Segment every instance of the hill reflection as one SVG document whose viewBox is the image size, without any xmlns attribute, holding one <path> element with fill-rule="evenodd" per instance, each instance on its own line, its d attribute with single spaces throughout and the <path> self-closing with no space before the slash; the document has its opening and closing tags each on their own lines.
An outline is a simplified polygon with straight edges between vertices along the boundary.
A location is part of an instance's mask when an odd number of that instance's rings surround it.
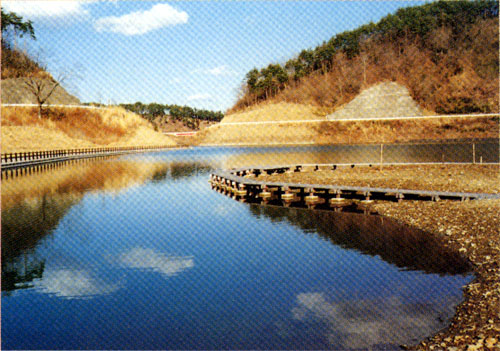
<svg viewBox="0 0 500 351">
<path fill-rule="evenodd" d="M 443 275 L 465 274 L 471 271 L 470 264 L 462 255 L 446 247 L 444 241 L 429 233 L 399 224 L 381 216 L 371 216 L 353 213 L 341 213 L 322 211 L 310 211 L 304 209 L 254 205 L 250 205 L 252 215 L 259 217 L 263 216 L 277 222 L 285 221 L 300 228 L 306 232 L 315 233 L 334 244 L 347 249 L 353 249 L 372 256 L 380 256 L 383 260 L 404 270 L 412 270 Z"/>
<path fill-rule="evenodd" d="M 9 291 L 31 287 L 34 279 L 42 277 L 44 270 L 44 259 L 37 256 L 35 249 L 58 225 L 71 208 L 80 202 L 87 193 L 98 192 L 117 193 L 148 182 L 159 183 L 170 180 L 176 180 L 196 175 L 200 172 L 205 171 L 210 167 L 203 164 L 191 162 L 141 162 L 126 160 L 81 160 L 75 162 L 63 163 L 43 169 L 8 178 L 2 181 L 1 203 L 2 209 L 1 227 L 2 291 Z"/>
</svg>

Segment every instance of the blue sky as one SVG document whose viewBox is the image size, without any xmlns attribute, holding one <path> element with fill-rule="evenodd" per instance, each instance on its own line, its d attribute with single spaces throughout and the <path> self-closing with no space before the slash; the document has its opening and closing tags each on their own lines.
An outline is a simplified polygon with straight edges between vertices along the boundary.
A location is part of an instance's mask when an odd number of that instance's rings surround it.
<svg viewBox="0 0 500 351">
<path fill-rule="evenodd" d="M 17 43 L 43 58 L 54 77 L 60 72 L 73 72 L 65 85 L 84 102 L 121 103 L 138 101 L 185 105 L 223 111 L 232 106 L 245 75 L 253 67 L 259 68 L 275 62 L 283 63 L 296 55 L 303 49 L 312 48 L 338 33 L 381 18 L 401 7 L 422 4 L 422 2 L 392 1 L 184 1 L 167 2 L 145 1 L 31 1 L 2 1 L 2 7 L 33 21 L 37 40 Z"/>
</svg>

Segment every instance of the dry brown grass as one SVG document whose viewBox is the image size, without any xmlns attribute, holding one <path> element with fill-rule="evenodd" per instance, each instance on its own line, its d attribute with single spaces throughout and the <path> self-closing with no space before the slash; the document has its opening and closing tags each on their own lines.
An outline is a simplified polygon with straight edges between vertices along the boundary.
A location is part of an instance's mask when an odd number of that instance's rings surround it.
<svg viewBox="0 0 500 351">
<path fill-rule="evenodd" d="M 315 120 L 324 119 L 326 120 L 326 115 L 328 111 L 322 109 L 314 106 L 283 102 L 277 103 L 264 103 L 264 104 L 249 108 L 243 111 L 231 114 L 225 116 L 221 123 L 246 122 L 279 121 Z"/>
<path fill-rule="evenodd" d="M 425 140 L 434 140 L 482 138 L 499 138 L 499 117 L 478 117 L 476 118 L 454 118 L 432 119 L 369 121 L 330 121 L 310 123 L 292 123 L 229 125 L 220 124 L 200 132 L 198 137 L 201 144 L 263 145 L 284 144 L 352 144 L 409 142 Z M 265 105 L 260 113 L 265 114 Z"/>
<path fill-rule="evenodd" d="M 411 40 L 403 38 L 398 40 L 375 38 L 364 41 L 360 46 L 360 54 L 350 59 L 343 52 L 337 52 L 330 61 L 331 70 L 325 74 L 318 70 L 296 81 L 291 80 L 275 95 L 257 97 L 248 91 L 228 112 L 232 113 L 240 111 L 247 107 L 267 101 L 272 103 L 287 102 L 337 109 L 354 99 L 363 89 L 385 81 L 394 81 L 408 88 L 412 97 L 423 109 L 441 114 L 466 113 L 479 112 L 486 113 L 499 111 L 498 40 L 498 18 L 490 18 L 475 23 L 458 35 L 454 42 L 444 42 L 444 51 L 431 49 L 434 44 L 424 42 L 418 38 Z M 446 28 L 439 28 L 430 34 L 430 39 L 439 37 Z"/>
<path fill-rule="evenodd" d="M 76 108 L 50 108 L 42 119 L 37 118 L 37 108 L 13 107 L 2 107 L 2 152 L 39 150 L 44 149 L 113 146 L 172 145 L 176 145 L 171 139 L 154 131 L 149 123 L 137 115 L 118 107 L 109 109 L 95 110 Z"/>
</svg>

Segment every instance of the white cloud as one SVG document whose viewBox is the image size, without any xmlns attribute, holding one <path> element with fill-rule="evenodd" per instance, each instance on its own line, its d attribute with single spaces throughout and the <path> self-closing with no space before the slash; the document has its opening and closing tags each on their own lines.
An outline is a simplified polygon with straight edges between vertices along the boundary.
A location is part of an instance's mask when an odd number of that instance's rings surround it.
<svg viewBox="0 0 500 351">
<path fill-rule="evenodd" d="M 210 74 L 217 76 L 231 75 L 235 73 L 234 72 L 224 65 L 220 66 L 210 69 L 207 72 Z"/>
<path fill-rule="evenodd" d="M 160 273 L 167 276 L 172 276 L 194 266 L 194 261 L 192 257 L 184 257 L 168 256 L 152 249 L 134 248 L 129 251 L 118 256 L 118 262 L 123 266 L 130 268 L 150 270 Z"/>
<path fill-rule="evenodd" d="M 234 75 L 235 73 L 234 71 L 230 69 L 227 65 L 222 65 L 209 69 L 198 69 L 191 72 L 194 73 L 200 73 L 207 74 L 215 76 L 225 76 Z"/>
<path fill-rule="evenodd" d="M 120 287 L 116 284 L 108 284 L 91 276 L 89 272 L 82 270 L 58 269 L 60 270 L 48 270 L 44 272 L 42 279 L 34 282 L 35 288 L 45 293 L 68 299 L 77 299 L 95 297 L 95 296 L 109 294 L 115 291 Z"/>
<path fill-rule="evenodd" d="M 67 18 L 72 17 L 73 19 L 78 17 L 82 18 L 89 15 L 89 11 L 82 6 L 90 1 L 3 1 L 2 6 L 5 10 L 13 12 L 28 19 L 44 19 L 42 18 L 54 19 Z"/>
<path fill-rule="evenodd" d="M 189 15 L 184 11 L 180 11 L 167 4 L 157 4 L 149 10 L 133 12 L 120 17 L 114 16 L 104 17 L 97 20 L 94 25 L 95 29 L 100 32 L 107 31 L 131 36 L 132 35 L 139 35 L 165 27 L 187 23 Z"/>
<path fill-rule="evenodd" d="M 208 100 L 212 99 L 212 95 L 208 93 L 199 93 L 197 94 L 191 95 L 187 97 L 188 102 L 189 101 L 193 101 Z"/>
</svg>

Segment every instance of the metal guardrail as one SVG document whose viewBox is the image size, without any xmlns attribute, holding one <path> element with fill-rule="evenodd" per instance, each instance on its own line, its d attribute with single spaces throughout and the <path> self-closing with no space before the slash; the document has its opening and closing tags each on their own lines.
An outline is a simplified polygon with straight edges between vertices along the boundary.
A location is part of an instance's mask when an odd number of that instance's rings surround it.
<svg viewBox="0 0 500 351">
<path fill-rule="evenodd" d="M 1 154 L 1 171 L 30 166 L 40 164 L 68 160 L 73 159 L 94 157 L 130 153 L 172 148 L 172 146 L 144 146 L 140 147 L 118 147 L 96 148 L 87 148 L 60 150 L 50 150 L 23 152 L 7 153 Z"/>
</svg>

